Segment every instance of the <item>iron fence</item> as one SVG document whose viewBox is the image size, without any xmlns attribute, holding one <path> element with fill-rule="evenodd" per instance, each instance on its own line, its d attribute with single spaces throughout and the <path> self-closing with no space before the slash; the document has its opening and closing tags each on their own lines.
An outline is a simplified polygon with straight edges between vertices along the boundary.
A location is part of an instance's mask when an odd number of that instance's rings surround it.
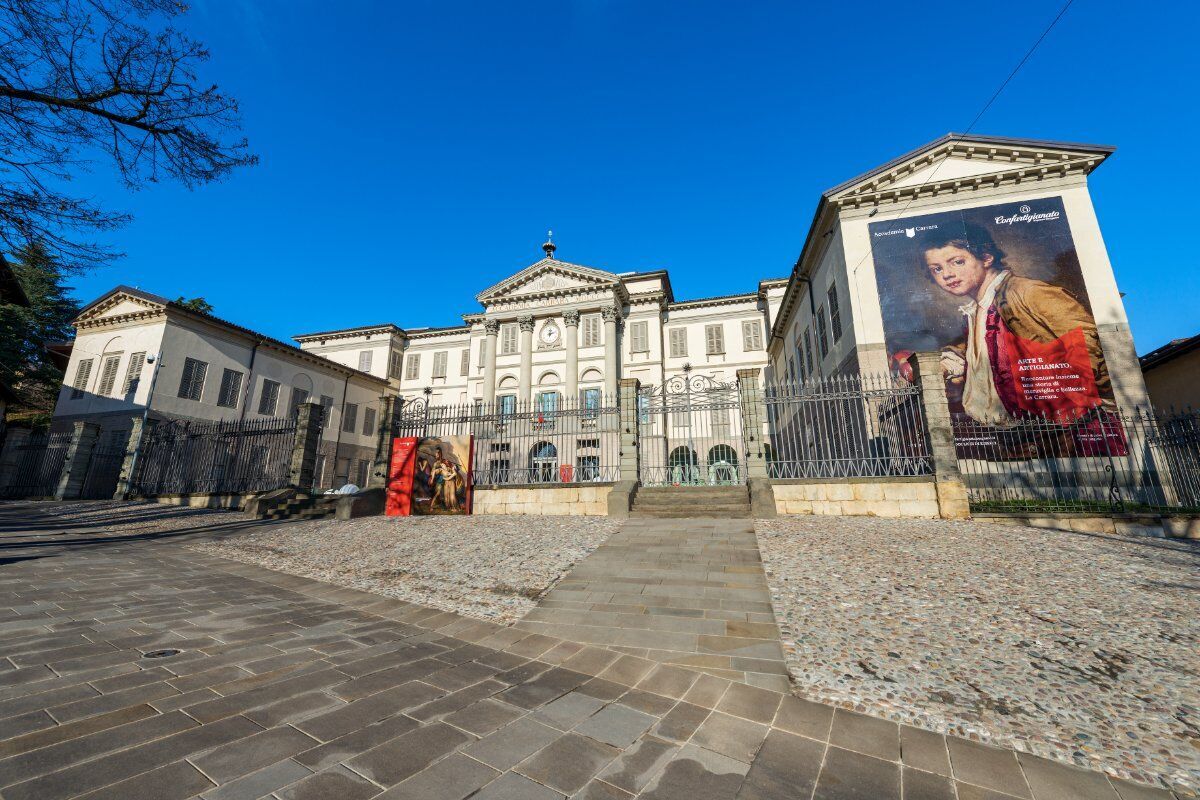
<svg viewBox="0 0 1200 800">
<path fill-rule="evenodd" d="M 535 400 L 518 402 L 514 397 L 499 398 L 493 405 L 467 404 L 433 406 L 423 399 L 406 402 L 396 415 L 393 427 L 394 436 L 420 438 L 474 436 L 473 452 L 467 478 L 475 485 L 552 484 L 617 481 L 619 474 L 620 432 L 617 398 L 590 391 L 577 398 L 565 398 L 554 392 L 541 393 Z"/>
<path fill-rule="evenodd" d="M 641 485 L 733 485 L 746 483 L 746 449 L 737 381 L 723 382 L 690 372 L 670 378 L 660 386 L 643 388 L 638 397 L 639 478 Z"/>
<path fill-rule="evenodd" d="M 1200 511 L 1200 414 L 1165 414 L 1148 409 L 1122 410 L 1100 408 L 1070 420 L 1031 416 L 999 424 L 977 421 L 964 414 L 953 415 L 953 429 L 958 460 L 973 511 L 1098 513 Z"/>
<path fill-rule="evenodd" d="M 115 494 L 126 452 L 128 430 L 115 432 L 94 446 L 90 456 L 84 481 L 81 490 L 80 499 L 112 499 Z"/>
<path fill-rule="evenodd" d="M 765 386 L 768 475 L 777 479 L 915 476 L 933 473 L 919 387 L 895 376 L 849 374 L 810 379 L 804 382 L 779 382 Z"/>
<path fill-rule="evenodd" d="M 34 498 L 51 497 L 56 493 L 72 436 L 71 432 L 52 433 L 40 432 L 32 434 L 28 440 L 17 448 L 16 461 L 17 465 L 9 485 L 0 489 L 0 496 L 8 498 Z"/>
<path fill-rule="evenodd" d="M 145 496 L 182 493 L 239 493 L 267 491 L 288 486 L 290 459 L 295 439 L 296 423 L 295 418 L 273 418 L 263 420 L 206 422 L 184 421 L 161 422 L 148 430 L 144 437 L 135 485 L 136 493 Z"/>
</svg>

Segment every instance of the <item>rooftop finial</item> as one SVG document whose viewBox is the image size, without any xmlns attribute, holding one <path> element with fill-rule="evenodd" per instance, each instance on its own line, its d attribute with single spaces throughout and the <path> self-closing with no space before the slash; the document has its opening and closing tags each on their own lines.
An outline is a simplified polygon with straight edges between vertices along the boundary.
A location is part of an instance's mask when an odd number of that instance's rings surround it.
<svg viewBox="0 0 1200 800">
<path fill-rule="evenodd" d="M 542 246 L 547 258 L 551 258 L 556 250 L 556 246 L 552 241 L 553 234 L 552 230 L 548 230 L 547 235 L 547 241 Z"/>
</svg>

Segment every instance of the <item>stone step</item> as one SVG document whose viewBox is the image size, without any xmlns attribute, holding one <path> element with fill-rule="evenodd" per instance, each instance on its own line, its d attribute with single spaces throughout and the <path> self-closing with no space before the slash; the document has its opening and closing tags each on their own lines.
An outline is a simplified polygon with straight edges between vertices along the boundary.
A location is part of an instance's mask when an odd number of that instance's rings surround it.
<svg viewBox="0 0 1200 800">
<path fill-rule="evenodd" d="M 674 509 L 641 509 L 635 508 L 630 511 L 630 518 L 706 518 L 729 519 L 748 519 L 750 515 L 750 510 L 748 506 L 743 510 L 711 510 L 700 508 Z"/>
</svg>

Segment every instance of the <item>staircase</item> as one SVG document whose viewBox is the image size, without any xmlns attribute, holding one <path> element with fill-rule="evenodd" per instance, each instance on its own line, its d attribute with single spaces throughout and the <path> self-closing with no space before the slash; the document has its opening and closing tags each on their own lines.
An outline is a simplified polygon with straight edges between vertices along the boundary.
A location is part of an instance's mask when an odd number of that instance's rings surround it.
<svg viewBox="0 0 1200 800">
<path fill-rule="evenodd" d="M 287 519 L 304 520 L 327 518 L 335 515 L 337 496 L 297 494 L 289 497 L 283 497 L 260 502 L 251 514 L 255 519 L 268 520 L 283 520 Z"/>
<path fill-rule="evenodd" d="M 751 517 L 751 509 L 747 487 L 743 485 L 729 486 L 699 486 L 641 487 L 636 493 L 630 516 L 634 518 L 678 518 L 701 517 L 747 519 Z"/>
</svg>

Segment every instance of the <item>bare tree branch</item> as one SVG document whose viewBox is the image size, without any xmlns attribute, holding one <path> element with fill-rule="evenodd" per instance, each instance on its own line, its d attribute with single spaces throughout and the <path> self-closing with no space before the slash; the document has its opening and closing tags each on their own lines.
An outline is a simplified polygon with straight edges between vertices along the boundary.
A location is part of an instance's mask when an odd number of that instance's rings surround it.
<svg viewBox="0 0 1200 800">
<path fill-rule="evenodd" d="M 0 0 L 0 241 L 10 252 L 33 240 L 43 242 L 52 257 L 73 271 L 101 265 L 115 256 L 112 251 L 77 238 L 125 224 L 126 215 L 103 211 L 89 200 L 69 196 L 61 186 L 99 159 L 109 161 L 129 189 L 168 178 L 190 187 L 227 177 L 236 168 L 257 163 L 240 131 L 237 100 L 198 80 L 198 66 L 209 58 L 208 51 L 169 24 L 186 9 L 176 0 Z"/>
</svg>

